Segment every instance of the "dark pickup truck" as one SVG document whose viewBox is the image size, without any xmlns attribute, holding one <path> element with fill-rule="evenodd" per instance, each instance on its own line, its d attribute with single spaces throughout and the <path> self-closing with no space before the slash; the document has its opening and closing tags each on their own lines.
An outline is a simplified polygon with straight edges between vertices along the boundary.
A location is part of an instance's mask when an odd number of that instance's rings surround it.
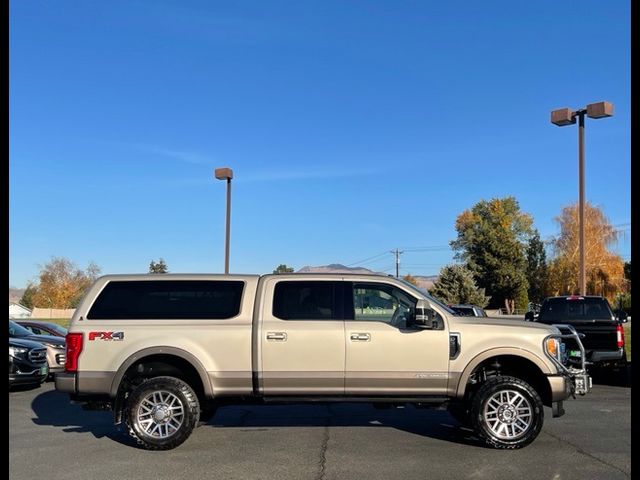
<svg viewBox="0 0 640 480">
<path fill-rule="evenodd" d="M 622 326 L 627 320 L 626 314 L 621 311 L 613 312 L 606 298 L 598 296 L 582 296 L 572 295 L 546 298 L 541 305 L 539 314 L 534 320 L 532 315 L 525 319 L 547 324 L 567 324 L 573 326 L 578 333 L 583 335 L 582 340 L 586 355 L 586 361 L 596 367 L 619 367 L 626 362 L 626 353 L 624 347 L 624 331 Z M 569 360 L 578 359 L 581 355 L 576 346 L 574 350 L 568 342 L 566 354 Z"/>
</svg>

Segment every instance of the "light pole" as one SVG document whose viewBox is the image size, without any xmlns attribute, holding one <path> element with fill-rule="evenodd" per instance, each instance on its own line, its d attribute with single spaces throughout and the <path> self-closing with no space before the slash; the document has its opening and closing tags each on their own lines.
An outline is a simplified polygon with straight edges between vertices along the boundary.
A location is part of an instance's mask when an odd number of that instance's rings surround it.
<svg viewBox="0 0 640 480">
<path fill-rule="evenodd" d="M 219 180 L 226 180 L 227 186 L 226 213 L 226 229 L 225 252 L 225 274 L 229 274 L 229 255 L 230 233 L 231 200 L 231 180 L 233 177 L 233 170 L 227 167 L 215 169 L 215 178 Z"/>
<path fill-rule="evenodd" d="M 584 160 L 584 137 L 585 125 L 584 120 L 585 114 L 590 118 L 596 119 L 613 116 L 613 104 L 609 102 L 603 101 L 604 102 L 593 103 L 584 108 L 573 111 L 569 108 L 558 109 L 551 112 L 551 122 L 558 126 L 563 126 L 575 124 L 577 116 L 579 122 L 578 135 L 579 185 L 579 254 L 580 260 L 579 281 L 580 295 L 586 295 L 586 271 L 585 248 L 585 190 L 584 179 L 585 175 Z"/>
</svg>

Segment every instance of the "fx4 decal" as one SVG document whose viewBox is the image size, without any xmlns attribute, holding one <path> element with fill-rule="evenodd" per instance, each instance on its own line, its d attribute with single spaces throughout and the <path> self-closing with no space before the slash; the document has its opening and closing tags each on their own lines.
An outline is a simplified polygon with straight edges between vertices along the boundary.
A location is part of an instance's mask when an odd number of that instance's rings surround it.
<svg viewBox="0 0 640 480">
<path fill-rule="evenodd" d="M 105 340 L 109 341 L 111 340 L 116 341 L 120 341 L 124 340 L 124 332 L 89 332 L 88 339 L 89 341 L 100 340 Z"/>
</svg>

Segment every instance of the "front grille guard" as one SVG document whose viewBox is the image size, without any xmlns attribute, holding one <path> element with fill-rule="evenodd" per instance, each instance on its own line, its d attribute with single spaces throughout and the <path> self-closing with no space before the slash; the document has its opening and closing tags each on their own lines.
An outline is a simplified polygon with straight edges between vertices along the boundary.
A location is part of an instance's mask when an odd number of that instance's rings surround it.
<svg viewBox="0 0 640 480">
<path fill-rule="evenodd" d="M 586 366 L 588 362 L 586 360 L 586 353 L 583 345 L 580 339 L 585 334 L 579 334 L 573 326 L 565 324 L 552 324 L 561 331 L 566 330 L 570 333 L 552 334 L 546 337 L 545 341 L 550 338 L 561 339 L 572 339 L 576 342 L 581 353 L 580 365 L 580 369 L 563 365 L 558 359 L 551 355 L 547 355 L 558 368 L 560 372 L 565 374 L 571 377 L 573 381 L 573 393 L 577 393 L 583 395 L 589 392 L 592 387 L 591 379 L 586 371 Z"/>
</svg>

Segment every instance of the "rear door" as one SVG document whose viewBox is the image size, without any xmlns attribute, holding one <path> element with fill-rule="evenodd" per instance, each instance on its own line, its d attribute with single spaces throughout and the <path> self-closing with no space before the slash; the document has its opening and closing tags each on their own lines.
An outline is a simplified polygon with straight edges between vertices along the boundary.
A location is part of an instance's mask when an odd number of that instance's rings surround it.
<svg viewBox="0 0 640 480">
<path fill-rule="evenodd" d="M 342 282 L 334 280 L 305 280 L 272 278 L 265 285 L 258 342 L 260 347 L 259 356 L 261 364 L 258 370 L 262 392 L 266 395 L 323 394 L 344 394 L 345 347 Z"/>
<path fill-rule="evenodd" d="M 348 284 L 354 307 L 345 323 L 346 342 L 345 394 L 376 395 L 445 395 L 449 374 L 449 339 L 446 321 L 441 322 L 444 328 L 439 330 L 428 330 L 412 327 L 410 320 L 415 311 L 416 299 L 408 292 L 393 285 L 381 282 L 365 282 Z"/>
</svg>

